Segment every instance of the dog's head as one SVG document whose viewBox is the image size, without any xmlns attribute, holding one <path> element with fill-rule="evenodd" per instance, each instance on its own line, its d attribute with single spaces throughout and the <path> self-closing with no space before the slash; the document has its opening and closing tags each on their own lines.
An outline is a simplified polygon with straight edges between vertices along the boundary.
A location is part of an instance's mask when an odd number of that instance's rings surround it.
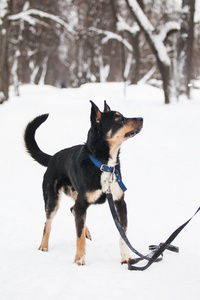
<svg viewBox="0 0 200 300">
<path fill-rule="evenodd" d="M 99 109 L 92 101 L 90 101 L 92 105 L 91 112 L 91 127 L 95 130 L 96 134 L 101 136 L 101 138 L 105 139 L 108 143 L 110 147 L 119 148 L 122 143 L 128 139 L 133 137 L 140 132 L 143 126 L 143 118 L 125 118 L 120 112 L 112 111 L 105 101 L 104 104 L 104 110 L 102 113 Z"/>
</svg>

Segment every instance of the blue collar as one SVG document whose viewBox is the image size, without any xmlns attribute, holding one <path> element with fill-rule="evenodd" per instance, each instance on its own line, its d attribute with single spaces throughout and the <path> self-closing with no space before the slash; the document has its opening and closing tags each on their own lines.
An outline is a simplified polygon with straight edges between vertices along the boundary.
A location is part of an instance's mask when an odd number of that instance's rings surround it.
<svg viewBox="0 0 200 300">
<path fill-rule="evenodd" d="M 90 155 L 89 156 L 89 157 L 91 160 L 101 171 L 106 172 L 114 173 L 116 177 L 116 180 L 123 192 L 124 192 L 128 189 L 126 187 L 123 183 L 120 177 L 118 170 L 115 169 L 115 167 L 110 167 L 100 163 L 99 161 L 92 157 L 94 156 Z"/>
</svg>

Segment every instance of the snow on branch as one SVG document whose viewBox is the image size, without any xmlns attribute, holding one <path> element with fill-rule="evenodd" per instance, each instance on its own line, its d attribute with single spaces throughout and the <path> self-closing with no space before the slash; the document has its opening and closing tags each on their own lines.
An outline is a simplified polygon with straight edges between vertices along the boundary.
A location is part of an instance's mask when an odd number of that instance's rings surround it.
<svg viewBox="0 0 200 300">
<path fill-rule="evenodd" d="M 156 69 L 156 66 L 155 65 L 153 66 L 152 67 L 138 82 L 138 84 L 141 84 L 139 85 L 144 84 L 151 78 L 151 77 L 154 73 Z"/>
<path fill-rule="evenodd" d="M 3 22 L 2 21 L 2 20 L 5 16 L 8 10 L 8 4 L 7 0 L 1 0 L 0 3 L 0 24 L 1 26 Z"/>
<path fill-rule="evenodd" d="M 126 0 L 127 3 L 130 8 L 132 13 L 135 17 L 140 27 L 144 32 L 149 40 L 151 45 L 153 48 L 159 60 L 164 64 L 170 66 L 171 62 L 169 57 L 167 53 L 167 50 L 163 42 L 162 37 L 158 34 L 156 34 L 156 30 L 147 17 L 144 13 L 143 11 L 136 0 Z"/>
<path fill-rule="evenodd" d="M 126 0 L 132 11 L 133 12 L 138 23 L 143 29 L 146 33 L 149 32 L 153 32 L 154 28 L 153 26 L 148 19 L 144 13 L 136 0 Z"/>
<path fill-rule="evenodd" d="M 119 15 L 121 14 L 117 14 L 117 18 L 118 20 L 117 25 L 117 29 L 120 31 L 127 31 L 133 35 L 135 36 L 140 30 L 139 26 L 134 22 L 135 23 L 131 26 L 124 20 L 122 16 Z"/>
<path fill-rule="evenodd" d="M 163 42 L 166 39 L 169 34 L 173 32 L 181 30 L 180 29 L 180 24 L 178 22 L 174 21 L 170 21 L 170 22 L 165 23 L 164 27 L 160 30 L 159 35 L 160 38 Z"/>
<path fill-rule="evenodd" d="M 108 41 L 112 39 L 116 40 L 120 42 L 131 52 L 133 52 L 133 49 L 131 45 L 127 40 L 123 39 L 121 35 L 114 33 L 110 31 L 98 29 L 99 28 L 90 27 L 89 30 L 90 30 L 97 33 L 97 34 L 101 34 L 106 36 L 102 39 L 101 43 L 104 44 L 108 43 Z"/>
<path fill-rule="evenodd" d="M 7 18 L 12 21 L 22 19 L 25 21 L 26 21 L 32 25 L 35 25 L 36 22 L 41 22 L 30 16 L 34 15 L 43 18 L 47 18 L 52 20 L 64 27 L 66 30 L 72 34 L 75 34 L 75 31 L 65 22 L 57 16 L 46 12 L 35 9 L 28 9 L 30 10 L 20 12 L 20 13 L 13 15 L 11 15 Z"/>
</svg>

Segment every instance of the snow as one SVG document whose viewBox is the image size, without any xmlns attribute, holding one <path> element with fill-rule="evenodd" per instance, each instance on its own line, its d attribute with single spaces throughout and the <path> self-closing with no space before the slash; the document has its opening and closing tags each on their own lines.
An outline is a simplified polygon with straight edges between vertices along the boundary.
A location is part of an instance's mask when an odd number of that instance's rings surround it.
<svg viewBox="0 0 200 300">
<path fill-rule="evenodd" d="M 131 52 L 133 52 L 133 48 L 130 43 L 126 40 L 122 38 L 123 37 L 118 34 L 114 33 L 110 31 L 98 29 L 99 28 L 90 27 L 89 29 L 94 32 L 96 32 L 96 33 L 105 35 L 106 36 L 102 39 L 101 43 L 104 44 L 108 43 L 109 40 L 113 39 L 117 40 L 122 43 L 123 43 L 124 46 Z"/>
<path fill-rule="evenodd" d="M 163 43 L 163 36 L 161 35 L 155 34 L 155 29 L 144 13 L 136 0 L 128 0 L 129 5 L 136 18 L 146 35 L 148 36 L 152 43 L 158 56 L 160 61 L 164 64 L 168 66 L 171 64 L 170 59 L 167 53 L 165 45 Z"/>
<path fill-rule="evenodd" d="M 154 28 L 146 16 L 143 12 L 141 8 L 137 2 L 136 0 L 128 0 L 128 2 L 137 19 L 140 23 L 144 29 L 146 31 L 144 32 L 152 33 L 154 30 Z"/>
<path fill-rule="evenodd" d="M 165 23 L 165 26 L 160 30 L 159 35 L 160 39 L 164 42 L 166 38 L 168 33 L 173 30 L 175 30 L 179 31 L 180 29 L 180 25 L 179 23 L 174 21 L 172 21 Z"/>
<path fill-rule="evenodd" d="M 195 7 L 194 22 L 196 23 L 200 22 L 200 0 L 196 0 L 195 3 Z"/>
<path fill-rule="evenodd" d="M 164 242 L 174 230 L 192 216 L 200 204 L 200 190 L 199 186 L 200 168 L 200 90 L 193 90 L 193 100 L 176 104 L 164 105 L 163 91 L 147 85 L 126 86 L 126 99 L 123 95 L 123 83 L 106 83 L 102 84 L 88 84 L 76 89 L 59 89 L 48 86 L 25 85 L 21 87 L 21 97 L 15 97 L 11 89 L 11 99 L 0 106 L 0 137 L 1 143 L 0 180 L 1 184 L 0 219 L 1 253 L 0 271 L 1 300 L 48 299 L 68 299 L 73 300 L 86 299 L 120 299 L 151 300 L 199 299 L 200 295 L 199 283 L 200 279 L 200 240 L 199 235 L 200 215 L 197 215 L 172 244 L 180 247 L 180 253 L 165 252 L 163 261 L 155 264 L 143 272 L 128 271 L 126 265 L 120 265 L 119 238 L 107 204 L 88 208 L 87 221 L 93 240 L 87 241 L 86 266 L 79 267 L 73 263 L 75 252 L 75 229 L 73 217 L 69 210 L 73 203 L 67 196 L 62 197 L 60 208 L 54 220 L 50 240 L 50 251 L 46 253 L 37 250 L 40 243 L 45 219 L 41 187 L 44 168 L 34 161 L 25 151 L 23 143 L 23 131 L 29 121 L 38 115 L 49 112 L 49 118 L 39 129 L 36 137 L 39 145 L 45 152 L 52 154 L 65 147 L 85 142 L 89 127 L 90 107 L 89 99 L 93 100 L 102 110 L 103 100 L 107 99 L 108 104 L 128 117 L 135 116 L 144 117 L 144 127 L 140 134 L 124 143 L 121 150 L 121 157 L 123 180 L 128 189 L 125 196 L 128 209 L 128 236 L 135 248 L 146 254 L 148 245 Z"/>
<path fill-rule="evenodd" d="M 179 12 L 179 13 L 181 12 L 182 4 L 182 0 L 175 0 L 177 1 L 171 0 L 167 0 L 167 7 L 168 13 Z M 195 7 L 194 22 L 196 23 L 200 22 L 200 0 L 195 0 Z"/>
<path fill-rule="evenodd" d="M 8 5 L 8 1 L 6 0 L 1 0 L 0 3 L 0 25 L 4 24 L 3 23 L 2 20 L 5 16 L 7 12 Z"/>
<path fill-rule="evenodd" d="M 26 11 L 23 11 L 17 14 L 11 15 L 8 18 L 9 20 L 14 21 L 20 19 L 22 19 L 27 22 L 31 24 L 31 25 L 35 25 L 36 23 L 43 24 L 41 23 L 45 24 L 46 23 L 40 21 L 37 19 L 32 17 L 31 15 L 35 15 L 40 17 L 43 18 L 48 18 L 54 21 L 64 27 L 69 33 L 74 34 L 75 34 L 74 30 L 71 28 L 69 24 L 65 22 L 57 16 L 51 14 L 46 12 L 35 9 L 30 9 Z"/>
<path fill-rule="evenodd" d="M 130 32 L 133 36 L 137 36 L 136 35 L 140 30 L 140 29 L 137 23 L 135 21 L 131 27 L 129 24 L 119 15 L 121 14 L 117 14 L 117 19 L 118 19 L 117 23 L 117 27 L 118 31 L 126 31 Z"/>
</svg>

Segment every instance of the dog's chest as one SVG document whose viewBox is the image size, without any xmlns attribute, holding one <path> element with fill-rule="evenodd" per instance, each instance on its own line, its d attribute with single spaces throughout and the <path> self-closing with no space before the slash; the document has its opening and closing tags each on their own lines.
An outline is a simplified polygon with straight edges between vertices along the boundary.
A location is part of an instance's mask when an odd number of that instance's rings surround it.
<svg viewBox="0 0 200 300">
<path fill-rule="evenodd" d="M 101 189 L 91 192 L 87 192 L 86 195 L 88 203 L 92 204 L 93 203 L 98 202 L 98 200 L 101 196 L 101 195 L 106 193 L 108 190 L 110 185 L 110 190 L 113 196 L 114 201 L 115 200 L 119 200 L 123 195 L 123 192 L 116 180 L 115 174 L 111 174 L 110 172 L 102 172 L 100 179 Z M 110 167 L 114 167 L 116 164 L 116 160 L 114 159 L 110 159 L 108 162 L 108 166 Z"/>
<path fill-rule="evenodd" d="M 103 172 L 101 176 L 101 180 L 102 192 L 105 193 L 108 191 L 110 184 L 110 189 L 113 196 L 113 199 L 116 200 L 120 199 L 122 197 L 123 193 L 116 180 L 115 174 L 107 173 L 108 172 Z"/>
<path fill-rule="evenodd" d="M 101 180 L 102 192 L 105 193 L 109 190 L 108 189 L 110 184 L 110 189 L 113 196 L 113 199 L 116 200 L 120 199 L 122 197 L 123 193 L 116 180 L 116 178 L 115 174 L 112 174 L 108 172 L 102 172 L 101 176 Z M 115 167 L 116 163 L 116 158 L 110 158 L 108 162 L 108 166 L 113 167 Z"/>
</svg>

